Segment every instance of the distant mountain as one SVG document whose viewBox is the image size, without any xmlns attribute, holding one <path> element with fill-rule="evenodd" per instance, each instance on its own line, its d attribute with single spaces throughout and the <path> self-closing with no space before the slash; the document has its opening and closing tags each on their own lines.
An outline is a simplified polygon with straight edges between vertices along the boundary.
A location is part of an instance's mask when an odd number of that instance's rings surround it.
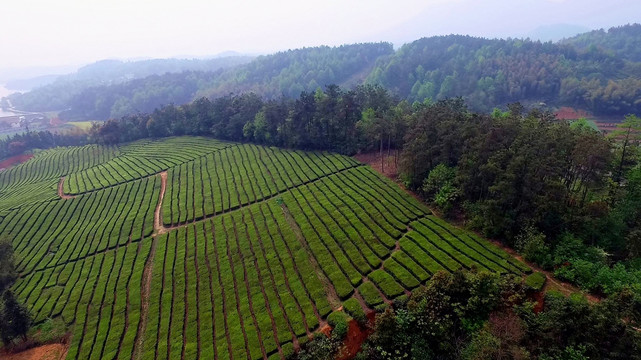
<svg viewBox="0 0 641 360">
<path fill-rule="evenodd" d="M 331 47 L 325 46 L 292 50 L 259 57 L 248 63 L 212 72 L 196 71 L 159 75 L 108 85 L 89 87 L 78 92 L 67 100 L 65 110 L 60 116 L 69 119 L 106 119 L 112 117 L 118 117 L 135 112 L 149 112 L 160 105 L 172 103 L 181 104 L 203 96 L 216 97 L 234 93 L 254 92 L 266 98 L 297 97 L 303 91 L 314 91 L 327 85 L 334 84 L 349 87 L 362 83 L 370 72 L 376 61 L 382 56 L 389 56 L 393 54 L 393 46 L 387 43 L 360 44 Z"/>
<path fill-rule="evenodd" d="M 600 115 L 618 116 L 629 113 L 641 113 L 641 26 L 637 24 L 610 29 L 593 31 L 554 43 L 523 39 L 489 39 L 457 35 L 439 36 L 420 39 L 404 45 L 395 51 L 390 43 L 375 43 L 305 48 L 256 57 L 251 61 L 247 58 L 219 58 L 207 60 L 149 60 L 138 62 L 126 62 L 107 60 L 81 68 L 77 73 L 23 95 L 11 95 L 12 103 L 20 110 L 66 110 L 62 115 L 74 119 L 103 119 L 122 116 L 134 112 L 148 112 L 161 105 L 170 103 L 181 104 L 203 96 L 213 98 L 235 93 L 253 92 L 264 98 L 298 97 L 302 91 L 312 92 L 329 84 L 350 88 L 363 83 L 380 84 L 401 98 L 419 102 L 462 96 L 473 110 L 486 111 L 517 101 L 529 106 L 576 107 Z"/>
<path fill-rule="evenodd" d="M 314 91 L 318 88 L 331 84 L 336 84 L 342 86 L 348 86 L 360 83 L 365 79 L 378 59 L 384 56 L 389 56 L 394 53 L 393 46 L 389 43 L 368 43 L 332 47 L 324 46 L 298 49 L 281 52 L 271 55 L 260 56 L 251 62 L 225 72 L 206 88 L 197 95 L 210 96 L 218 96 L 225 95 L 231 92 L 254 92 L 265 97 L 272 98 L 281 96 L 296 97 L 300 95 L 301 91 Z"/>
<path fill-rule="evenodd" d="M 22 79 L 18 79 L 10 80 L 5 83 L 5 86 L 7 89 L 19 91 L 27 91 L 50 84 L 56 81 L 62 75 L 58 74 L 53 74 L 51 75 L 44 75 L 28 78 Z"/>
<path fill-rule="evenodd" d="M 517 39 L 497 40 L 455 35 L 424 38 L 402 46 L 392 57 L 380 59 L 368 78 L 368 82 L 381 85 L 412 101 L 435 100 L 459 96 L 465 98 L 469 106 L 476 110 L 489 111 L 494 107 L 517 101 L 529 104 L 542 104 L 556 106 L 575 106 L 597 114 L 618 115 L 641 112 L 641 63 L 637 62 L 635 52 L 641 51 L 641 46 L 633 47 L 641 38 L 638 34 L 641 24 L 612 29 L 607 33 L 593 32 L 559 43 L 552 43 Z M 579 46 L 590 42 L 592 38 L 603 39 L 603 46 Z"/>
<path fill-rule="evenodd" d="M 219 57 L 211 59 L 157 59 L 137 61 L 103 60 L 80 68 L 74 73 L 58 77 L 55 81 L 24 94 L 17 94 L 11 95 L 12 104 L 18 109 L 32 111 L 55 111 L 69 108 L 71 99 L 85 90 L 94 87 L 114 85 L 150 76 L 188 71 L 210 72 L 250 62 L 252 57 L 242 56 L 244 57 Z"/>
</svg>

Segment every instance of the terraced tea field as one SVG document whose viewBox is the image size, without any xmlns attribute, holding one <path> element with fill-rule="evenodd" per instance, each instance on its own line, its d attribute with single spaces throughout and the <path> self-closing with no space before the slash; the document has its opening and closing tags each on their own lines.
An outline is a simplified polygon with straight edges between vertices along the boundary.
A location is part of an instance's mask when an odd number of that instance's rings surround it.
<svg viewBox="0 0 641 360">
<path fill-rule="evenodd" d="M 36 322 L 59 317 L 73 330 L 68 359 L 237 359 L 284 358 L 326 324 L 329 313 L 342 309 L 351 314 L 380 308 L 424 283 L 437 271 L 476 267 L 501 273 L 521 273 L 528 269 L 491 243 L 453 227 L 430 214 L 429 210 L 388 180 L 351 158 L 327 153 L 294 151 L 190 137 L 182 137 L 112 146 L 93 145 L 44 151 L 19 166 L 0 172 L 0 233 L 12 239 L 21 276 L 13 288 L 19 299 L 27 305 Z"/>
</svg>

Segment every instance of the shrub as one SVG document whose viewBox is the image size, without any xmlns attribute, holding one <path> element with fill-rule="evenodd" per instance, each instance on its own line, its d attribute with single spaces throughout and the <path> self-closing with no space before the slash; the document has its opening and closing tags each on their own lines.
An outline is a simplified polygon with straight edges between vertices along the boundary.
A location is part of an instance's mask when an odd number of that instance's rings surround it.
<svg viewBox="0 0 641 360">
<path fill-rule="evenodd" d="M 343 303 L 345 311 L 354 319 L 361 324 L 365 324 L 367 321 L 367 317 L 360 304 L 355 298 L 351 298 Z"/>
<path fill-rule="evenodd" d="M 530 289 L 537 292 L 541 291 L 543 288 L 547 279 L 545 275 L 539 272 L 535 272 L 526 277 L 525 281 L 525 285 Z"/>
<path fill-rule="evenodd" d="M 448 167 L 444 164 L 440 164 L 431 170 L 428 176 L 424 181 L 421 189 L 431 201 L 445 213 L 449 212 L 460 195 L 460 191 L 454 184 L 457 169 Z"/>
<path fill-rule="evenodd" d="M 545 235 L 538 231 L 535 227 L 529 226 L 524 229 L 516 238 L 516 247 L 522 254 L 526 260 L 534 262 L 538 264 L 542 267 L 548 269 L 552 267 L 552 258 L 549 247 L 545 242 Z"/>
<path fill-rule="evenodd" d="M 330 314 L 327 319 L 329 325 L 333 327 L 332 337 L 336 339 L 343 339 L 347 333 L 348 329 L 348 324 L 351 319 L 345 312 L 341 311 L 335 311 Z"/>
</svg>

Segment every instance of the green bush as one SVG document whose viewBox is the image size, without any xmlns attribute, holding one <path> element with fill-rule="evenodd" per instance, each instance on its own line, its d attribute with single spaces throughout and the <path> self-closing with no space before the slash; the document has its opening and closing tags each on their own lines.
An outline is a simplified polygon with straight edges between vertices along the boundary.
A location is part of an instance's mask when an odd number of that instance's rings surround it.
<svg viewBox="0 0 641 360">
<path fill-rule="evenodd" d="M 333 327 L 332 337 L 338 339 L 342 339 L 347 334 L 348 328 L 348 324 L 351 319 L 349 315 L 342 311 L 334 311 L 328 316 L 327 320 L 329 325 Z"/>
<path fill-rule="evenodd" d="M 423 185 L 421 189 L 434 203 L 439 208 L 446 213 L 449 212 L 460 195 L 460 191 L 454 184 L 456 173 L 456 168 L 451 168 L 443 164 L 439 164 L 435 168 L 431 170 L 427 178 L 423 181 Z"/>
<path fill-rule="evenodd" d="M 529 288 L 537 292 L 542 290 L 545 283 L 547 279 L 545 275 L 539 272 L 535 272 L 526 277 L 525 281 L 525 285 Z"/>
<path fill-rule="evenodd" d="M 532 226 L 529 226 L 522 231 L 516 238 L 516 247 L 522 254 L 526 260 L 534 262 L 546 269 L 550 269 L 553 265 L 552 256 L 549 247 L 545 242 L 545 235 Z"/>
<path fill-rule="evenodd" d="M 344 309 L 351 317 L 361 324 L 365 324 L 367 321 L 366 315 L 357 299 L 353 298 L 350 298 L 343 303 Z"/>
</svg>

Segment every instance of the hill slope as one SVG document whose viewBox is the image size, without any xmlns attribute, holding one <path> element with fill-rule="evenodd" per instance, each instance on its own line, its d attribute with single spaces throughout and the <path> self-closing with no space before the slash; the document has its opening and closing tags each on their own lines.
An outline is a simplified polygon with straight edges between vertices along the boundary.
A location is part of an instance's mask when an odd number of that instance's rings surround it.
<svg viewBox="0 0 641 360">
<path fill-rule="evenodd" d="M 62 319 L 74 331 L 68 359 L 182 357 L 187 358 L 282 358 L 311 337 L 341 305 L 353 316 L 385 304 L 427 281 L 436 271 L 475 267 L 497 272 L 521 274 L 527 268 L 487 241 L 447 225 L 395 185 L 351 158 L 327 153 L 294 151 L 182 136 L 158 141 L 141 141 L 114 147 L 92 145 L 43 151 L 29 161 L 0 174 L 0 234 L 12 237 L 21 277 L 12 289 L 39 323 L 50 317 Z M 35 193 L 28 200 L 21 197 L 27 190 Z"/>
</svg>

